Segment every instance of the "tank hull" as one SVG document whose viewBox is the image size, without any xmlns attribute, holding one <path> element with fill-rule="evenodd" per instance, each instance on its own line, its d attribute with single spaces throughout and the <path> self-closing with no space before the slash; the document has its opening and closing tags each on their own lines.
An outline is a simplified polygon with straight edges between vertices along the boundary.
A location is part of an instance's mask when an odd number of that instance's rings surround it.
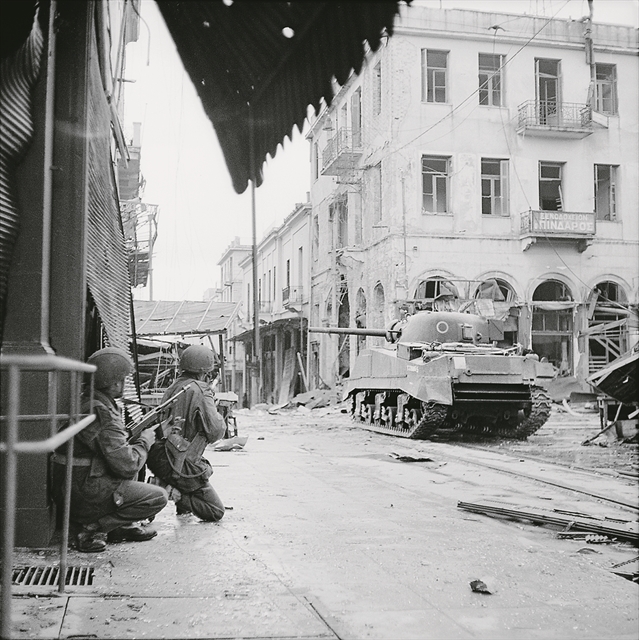
<svg viewBox="0 0 639 640">
<path fill-rule="evenodd" d="M 548 419 L 551 403 L 544 389 L 554 376 L 554 368 L 532 355 L 507 355 L 474 348 L 456 350 L 440 349 L 411 360 L 400 359 L 394 349 L 372 349 L 363 351 L 358 357 L 350 377 L 344 386 L 344 397 L 350 399 L 352 416 L 364 428 L 405 438 L 424 439 L 443 429 L 472 433 L 483 433 L 500 437 L 524 439 L 541 427 Z"/>
</svg>

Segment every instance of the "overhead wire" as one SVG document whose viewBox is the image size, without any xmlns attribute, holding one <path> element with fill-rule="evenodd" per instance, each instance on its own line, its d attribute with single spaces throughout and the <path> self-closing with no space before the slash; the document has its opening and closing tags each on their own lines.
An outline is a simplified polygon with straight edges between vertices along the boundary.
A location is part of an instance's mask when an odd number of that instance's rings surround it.
<svg viewBox="0 0 639 640">
<path fill-rule="evenodd" d="M 554 238 L 550 236 L 542 229 L 541 231 L 545 239 L 557 257 L 576 280 L 582 284 L 586 289 L 590 289 L 590 286 L 584 282 L 574 270 L 568 265 L 555 246 Z M 513 162 L 512 167 L 516 178 L 529 209 L 532 209 L 531 204 L 521 179 L 515 163 Z M 508 136 L 508 131 L 504 122 L 501 108 L 499 111 L 502 126 L 502 130 L 510 159 L 513 155 Z M 628 307 L 604 297 L 606 302 L 619 308 L 627 311 Z M 496 47 L 496 40 L 497 32 L 495 31 L 493 39 L 493 55 L 495 55 Z M 557 12 L 561 10 L 570 0 L 567 1 Z"/>
</svg>

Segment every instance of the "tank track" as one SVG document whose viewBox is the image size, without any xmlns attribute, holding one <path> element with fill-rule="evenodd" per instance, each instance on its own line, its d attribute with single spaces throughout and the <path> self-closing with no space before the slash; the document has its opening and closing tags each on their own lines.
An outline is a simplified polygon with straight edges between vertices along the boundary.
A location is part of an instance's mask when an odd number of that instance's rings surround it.
<svg viewBox="0 0 639 640">
<path fill-rule="evenodd" d="M 405 422 L 400 424 L 384 422 L 380 420 L 365 420 L 355 415 L 355 402 L 354 395 L 351 395 L 351 403 L 350 412 L 353 419 L 358 425 L 364 429 L 388 435 L 397 436 L 410 439 L 428 439 L 439 429 L 445 426 L 452 426 L 447 424 L 449 416 L 449 406 L 432 403 L 419 402 L 420 408 L 413 408 L 417 413 L 417 419 L 414 425 L 404 427 Z M 394 397 L 396 403 L 397 390 L 385 391 L 390 397 Z"/>
<path fill-rule="evenodd" d="M 549 418 L 551 410 L 551 399 L 543 388 L 539 387 L 532 387 L 531 392 L 532 405 L 530 411 L 523 421 L 512 427 L 499 427 L 491 429 L 491 434 L 511 439 L 524 440 L 541 428 Z"/>
<path fill-rule="evenodd" d="M 449 411 L 449 407 L 443 405 L 422 403 L 422 416 L 419 422 L 410 433 L 409 438 L 414 439 L 428 439 L 439 429 L 445 426 L 447 422 Z"/>
</svg>

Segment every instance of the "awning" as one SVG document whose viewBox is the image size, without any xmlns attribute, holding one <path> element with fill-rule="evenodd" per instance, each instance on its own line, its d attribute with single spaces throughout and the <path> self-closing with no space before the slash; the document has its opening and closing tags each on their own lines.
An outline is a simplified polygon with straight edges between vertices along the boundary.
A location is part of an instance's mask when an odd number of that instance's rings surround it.
<svg viewBox="0 0 639 640">
<path fill-rule="evenodd" d="M 133 302 L 136 322 L 136 336 L 185 335 L 195 335 L 220 334 L 225 332 L 237 311 L 239 303 L 184 301 L 143 301 L 137 300 Z"/>
<path fill-rule="evenodd" d="M 364 40 L 376 51 L 384 32 L 392 34 L 394 18 L 401 3 L 389 0 L 373 2 L 244 2 L 156 0 L 184 66 L 197 91 L 207 115 L 213 124 L 237 193 L 243 193 L 252 174 L 256 174 L 256 185 L 261 184 L 261 168 L 268 155 L 274 157 L 277 147 L 297 127 L 301 130 L 310 104 L 319 112 L 322 98 L 329 105 L 333 96 L 332 77 L 344 85 L 352 70 L 359 74 L 365 54 Z M 249 103 L 254 124 L 254 142 L 252 150 L 249 139 Z"/>
</svg>

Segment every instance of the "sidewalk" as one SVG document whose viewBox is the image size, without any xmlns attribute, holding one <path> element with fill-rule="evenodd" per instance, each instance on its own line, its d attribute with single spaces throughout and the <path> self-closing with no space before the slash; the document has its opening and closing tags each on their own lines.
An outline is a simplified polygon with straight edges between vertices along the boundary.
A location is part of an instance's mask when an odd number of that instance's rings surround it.
<svg viewBox="0 0 639 640">
<path fill-rule="evenodd" d="M 213 483 L 229 509 L 220 524 L 202 523 L 192 516 L 177 518 L 172 502 L 155 520 L 159 535 L 149 542 L 112 545 L 96 556 L 69 552 L 69 564 L 95 567 L 95 580 L 91 586 L 70 587 L 59 597 L 53 587 L 14 587 L 14 638 L 255 638 L 428 639 L 637 638 L 638 586 L 607 571 L 611 564 L 635 557 L 636 549 L 624 543 L 583 551 L 584 541 L 558 540 L 551 529 L 466 513 L 456 508 L 457 501 L 483 497 L 539 500 L 586 511 L 597 503 L 537 483 L 450 459 L 407 464 L 390 459 L 389 451 L 415 447 L 415 443 L 354 429 L 344 414 L 294 413 L 275 416 L 254 412 L 238 416 L 239 435 L 250 436 L 243 452 L 207 452 L 214 467 Z M 16 564 L 56 564 L 58 549 L 17 551 Z M 473 593 L 468 583 L 479 578 L 491 586 L 492 595 Z M 629 481 L 618 480 L 619 489 L 628 492 Z"/>
</svg>

